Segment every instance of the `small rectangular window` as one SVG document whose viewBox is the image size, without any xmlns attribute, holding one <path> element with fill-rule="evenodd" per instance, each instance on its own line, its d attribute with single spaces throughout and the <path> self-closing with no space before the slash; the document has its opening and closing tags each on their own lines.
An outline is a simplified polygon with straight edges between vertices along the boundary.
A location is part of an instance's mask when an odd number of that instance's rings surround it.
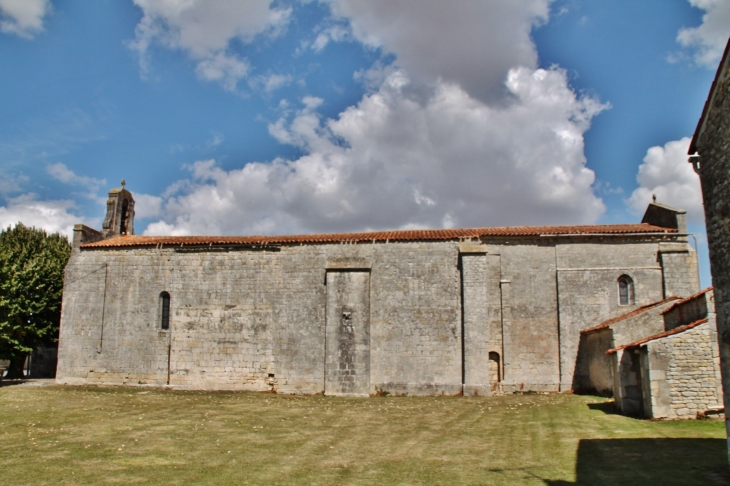
<svg viewBox="0 0 730 486">
<path fill-rule="evenodd" d="M 162 292 L 160 295 L 161 308 L 160 317 L 160 328 L 164 330 L 168 330 L 169 328 L 170 298 L 170 294 L 166 292 Z"/>
</svg>

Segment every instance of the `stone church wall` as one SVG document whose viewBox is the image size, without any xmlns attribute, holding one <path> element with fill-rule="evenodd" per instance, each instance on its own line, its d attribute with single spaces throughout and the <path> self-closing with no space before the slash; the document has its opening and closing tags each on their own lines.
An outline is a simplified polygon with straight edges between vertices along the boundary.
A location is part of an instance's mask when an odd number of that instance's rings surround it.
<svg viewBox="0 0 730 486">
<path fill-rule="evenodd" d="M 214 388 L 264 390 L 271 388 L 290 393 L 318 393 L 324 391 L 325 335 L 327 297 L 326 272 L 356 268 L 370 273 L 370 393 L 382 388 L 393 393 L 458 393 L 461 389 L 461 363 L 460 286 L 457 244 L 448 242 L 358 245 L 285 246 L 279 251 L 203 251 L 181 252 L 170 249 L 99 250 L 76 252 L 67 270 L 66 298 L 63 309 L 59 377 L 61 382 L 82 382 L 170 384 L 186 388 Z M 159 330 L 159 294 L 165 290 L 171 294 L 171 331 Z M 105 308 L 103 338 L 101 309 Z"/>
<path fill-rule="evenodd" d="M 650 237 L 613 236 L 601 237 L 496 239 L 479 242 L 440 241 L 286 245 L 265 249 L 227 248 L 166 248 L 75 249 L 66 272 L 57 382 L 169 385 L 183 388 L 268 390 L 286 393 L 389 394 L 480 394 L 571 389 L 580 331 L 641 305 L 663 299 L 663 269 L 657 261 L 660 243 Z M 629 274 L 635 283 L 635 302 L 629 306 L 618 306 L 617 278 Z M 161 291 L 171 294 L 170 330 L 160 329 Z"/>
<path fill-rule="evenodd" d="M 640 243 L 614 238 L 588 243 L 561 244 L 556 250 L 557 277 L 560 299 L 559 305 L 561 350 L 560 381 L 562 390 L 573 390 L 575 369 L 577 362 L 580 331 L 641 306 L 663 299 L 662 268 L 657 262 L 658 244 Z M 618 279 L 623 275 L 630 276 L 634 284 L 634 301 L 629 305 L 619 306 Z"/>
</svg>

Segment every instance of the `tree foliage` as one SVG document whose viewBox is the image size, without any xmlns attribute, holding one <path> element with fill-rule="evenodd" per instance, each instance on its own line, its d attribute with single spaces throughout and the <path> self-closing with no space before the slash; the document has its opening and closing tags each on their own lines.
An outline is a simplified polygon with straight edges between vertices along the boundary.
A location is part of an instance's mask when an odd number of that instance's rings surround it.
<svg viewBox="0 0 730 486">
<path fill-rule="evenodd" d="M 57 339 L 59 328 L 64 269 L 70 257 L 71 246 L 66 238 L 56 233 L 48 235 L 45 231 L 19 223 L 0 232 L 0 359 L 7 359 L 11 361 L 9 376 L 22 375 L 22 367 L 24 359 L 37 345 L 54 343 Z"/>
</svg>

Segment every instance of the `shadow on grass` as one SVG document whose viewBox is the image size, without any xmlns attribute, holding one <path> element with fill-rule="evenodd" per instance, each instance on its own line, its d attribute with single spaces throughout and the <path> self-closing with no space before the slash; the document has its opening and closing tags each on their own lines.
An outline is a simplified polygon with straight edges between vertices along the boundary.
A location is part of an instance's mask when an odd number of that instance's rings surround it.
<svg viewBox="0 0 730 486">
<path fill-rule="evenodd" d="M 609 402 L 591 403 L 587 404 L 588 408 L 592 410 L 598 410 L 603 412 L 606 414 L 619 414 L 614 401 L 607 401 Z"/>
<path fill-rule="evenodd" d="M 3 378 L 5 379 L 0 380 L 0 388 L 5 387 L 18 385 L 33 386 L 49 386 L 55 384 L 55 379 L 52 378 L 48 379 L 28 378 L 16 379 L 7 379 Z"/>
<path fill-rule="evenodd" d="M 545 480 L 545 484 L 560 486 L 564 485 L 631 484 L 683 485 L 690 484 L 730 484 L 730 477 L 726 463 L 726 441 L 722 439 L 706 439 L 653 438 L 649 439 L 584 439 L 579 442 L 576 463 L 576 482 Z"/>
</svg>

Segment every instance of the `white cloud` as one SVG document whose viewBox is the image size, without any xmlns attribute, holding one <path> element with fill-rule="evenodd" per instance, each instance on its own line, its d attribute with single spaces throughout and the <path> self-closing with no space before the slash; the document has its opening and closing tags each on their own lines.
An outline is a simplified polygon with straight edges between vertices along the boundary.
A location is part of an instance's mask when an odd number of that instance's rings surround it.
<svg viewBox="0 0 730 486">
<path fill-rule="evenodd" d="M 6 195 L 19 192 L 21 191 L 21 184 L 25 183 L 30 179 L 26 176 L 22 175 L 16 175 L 0 170 L 0 195 Z"/>
<path fill-rule="evenodd" d="M 219 146 L 224 140 L 224 136 L 218 133 L 213 133 L 212 139 L 209 140 L 206 144 L 209 148 L 213 148 Z"/>
<path fill-rule="evenodd" d="M 390 75 L 378 91 L 365 96 L 358 105 L 343 111 L 337 119 L 322 119 L 315 110 L 323 100 L 311 97 L 302 100 L 304 107 L 290 118 L 282 118 L 269 126 L 271 134 L 284 143 L 299 146 L 307 155 L 292 161 L 278 159 L 270 163 L 250 163 L 238 170 L 223 171 L 212 160 L 196 162 L 190 168 L 192 180 L 180 183 L 166 194 L 162 219 L 148 227 L 145 234 L 246 234 L 279 232 L 344 231 L 380 228 L 503 225 L 594 222 L 604 210 L 603 202 L 593 194 L 594 173 L 585 167 L 583 136 L 593 118 L 604 106 L 590 98 L 579 98 L 568 87 L 564 71 L 523 68 L 509 70 L 506 86 L 511 102 L 496 108 L 472 97 L 455 83 L 439 82 L 426 102 L 410 91 L 415 87 L 401 70 Z"/>
<path fill-rule="evenodd" d="M 333 14 L 350 19 L 353 36 L 361 42 L 397 55 L 397 64 L 405 69 L 412 78 L 424 82 L 440 79 L 457 83 L 473 97 L 483 100 L 498 101 L 504 93 L 504 81 L 509 70 L 516 66 L 537 67 L 537 54 L 529 33 L 533 26 L 547 21 L 550 1 L 546 0 L 534 0 L 493 2 L 463 1 L 424 1 L 417 4 L 384 0 L 364 2 L 357 0 L 331 0 Z"/>
<path fill-rule="evenodd" d="M 259 88 L 269 93 L 287 85 L 291 84 L 294 79 L 292 75 L 270 74 L 263 76 L 258 76 L 251 80 L 249 84 L 250 84 L 252 88 Z"/>
<path fill-rule="evenodd" d="M 134 210 L 135 210 L 135 218 L 153 218 L 161 216 L 163 199 L 161 197 L 139 193 L 133 194 L 135 202 Z"/>
<path fill-rule="evenodd" d="M 311 49 L 317 52 L 321 52 L 330 41 L 339 42 L 352 39 L 348 28 L 342 25 L 332 25 L 325 28 L 320 31 L 315 39 L 311 44 Z"/>
<path fill-rule="evenodd" d="M 226 91 L 235 91 L 238 82 L 241 78 L 245 77 L 249 69 L 249 65 L 247 61 L 239 59 L 235 54 L 230 54 L 220 51 L 200 61 L 195 70 L 197 75 L 201 78 L 208 81 L 220 81 Z"/>
<path fill-rule="evenodd" d="M 259 34 L 277 35 L 288 22 L 291 9 L 271 8 L 272 0 L 218 0 L 212 3 L 199 0 L 134 0 L 135 4 L 143 10 L 143 17 L 136 28 L 136 40 L 130 44 L 139 54 L 143 75 L 149 71 L 149 48 L 156 43 L 168 48 L 182 50 L 197 63 L 196 72 L 201 79 L 220 81 L 226 90 L 232 91 L 240 79 L 246 76 L 249 68 L 247 60 L 239 58 L 230 48 L 231 41 L 235 39 L 245 43 L 251 42 Z"/>
<path fill-rule="evenodd" d="M 50 233 L 58 232 L 72 239 L 74 224 L 83 223 L 93 227 L 98 225 L 99 221 L 89 221 L 82 217 L 69 212 L 75 207 L 74 201 L 64 200 L 38 200 L 37 195 L 31 193 L 14 198 L 9 198 L 6 207 L 0 206 L 0 227 L 5 228 L 12 226 L 20 222 L 27 226 L 32 226 L 43 229 Z"/>
<path fill-rule="evenodd" d="M 704 223 L 704 213 L 702 196 L 699 178 L 688 161 L 687 151 L 691 140 L 688 136 L 679 140 L 669 142 L 663 146 L 654 146 L 649 149 L 639 170 L 637 177 L 640 187 L 635 190 L 627 201 L 630 207 L 637 213 L 642 213 L 651 201 L 653 195 L 657 195 L 657 201 L 668 205 L 687 210 L 690 222 Z"/>
<path fill-rule="evenodd" d="M 677 41 L 685 47 L 695 48 L 695 58 L 696 62 L 713 68 L 717 66 L 730 36 L 730 0 L 689 0 L 690 4 L 705 11 L 702 24 L 694 28 L 684 28 L 679 31 Z"/>
<path fill-rule="evenodd" d="M 36 34 L 43 30 L 43 18 L 51 9 L 50 0 L 0 0 L 0 31 L 17 35 L 24 38 L 31 39 Z"/>
<path fill-rule="evenodd" d="M 47 173 L 57 180 L 67 184 L 81 186 L 89 190 L 90 193 L 94 194 L 98 191 L 100 187 L 106 185 L 106 179 L 97 179 L 85 176 L 79 176 L 69 169 L 62 163 L 56 163 L 47 166 L 46 169 Z"/>
<path fill-rule="evenodd" d="M 358 104 L 342 111 L 335 119 L 323 118 L 317 111 L 325 100 L 310 96 L 302 98 L 298 111 L 288 103 L 280 103 L 281 117 L 269 125 L 269 133 L 280 142 L 298 147 L 304 155 L 297 159 L 250 163 L 239 169 L 224 171 L 213 160 L 199 161 L 189 166 L 190 178 L 173 184 L 161 196 L 160 217 L 146 228 L 145 234 L 240 234 L 345 231 L 372 229 L 531 224 L 563 224 L 594 223 L 606 208 L 593 191 L 594 173 L 586 167 L 583 136 L 593 117 L 607 107 L 589 96 L 579 97 L 569 86 L 565 72 L 559 68 L 537 69 L 537 53 L 529 34 L 534 25 L 547 20 L 549 1 L 503 2 L 420 2 L 418 8 L 399 2 L 374 1 L 366 3 L 332 0 L 333 22 L 351 26 L 348 34 L 330 32 L 314 49 L 322 49 L 328 42 L 350 38 L 396 55 L 396 63 L 386 66 L 377 61 L 370 69 L 355 74 L 369 88 Z"/>
</svg>

